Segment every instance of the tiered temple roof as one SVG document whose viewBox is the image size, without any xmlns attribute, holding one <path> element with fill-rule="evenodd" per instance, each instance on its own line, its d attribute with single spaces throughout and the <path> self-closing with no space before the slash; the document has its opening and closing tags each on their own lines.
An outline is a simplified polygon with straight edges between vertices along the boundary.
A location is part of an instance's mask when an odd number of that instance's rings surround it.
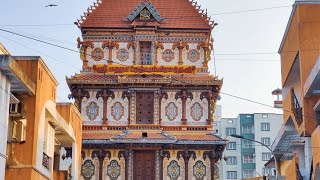
<svg viewBox="0 0 320 180">
<path fill-rule="evenodd" d="M 159 28 L 180 29 L 211 29 L 212 27 L 208 18 L 208 17 L 196 2 L 190 2 L 187 0 L 154 0 L 143 2 L 140 0 L 103 0 L 96 3 L 90 8 L 88 10 L 79 22 L 79 26 L 82 28 L 131 28 L 132 24 L 130 15 L 134 17 L 136 10 L 139 10 L 139 6 L 146 6 L 151 13 L 156 13 L 152 16 L 159 16 L 164 17 L 164 19 L 155 17 L 156 20 L 163 21 L 159 24 Z M 148 8 L 149 5 L 154 8 Z"/>
</svg>

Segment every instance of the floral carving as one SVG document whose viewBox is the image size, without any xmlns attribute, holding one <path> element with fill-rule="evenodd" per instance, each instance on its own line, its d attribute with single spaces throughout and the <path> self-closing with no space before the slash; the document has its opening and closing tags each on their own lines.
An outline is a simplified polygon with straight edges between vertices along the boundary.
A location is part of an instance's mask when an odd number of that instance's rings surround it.
<svg viewBox="0 0 320 180">
<path fill-rule="evenodd" d="M 162 57 L 162 59 L 167 62 L 171 62 L 174 58 L 174 52 L 172 50 L 168 49 L 167 49 L 163 52 Z"/>
<path fill-rule="evenodd" d="M 117 180 L 120 175 L 121 171 L 121 167 L 120 166 L 116 160 L 112 160 L 108 166 L 107 169 L 107 174 L 110 178 L 112 180 Z"/>
<path fill-rule="evenodd" d="M 187 59 L 192 62 L 197 62 L 199 60 L 199 56 L 200 56 L 198 51 L 194 49 L 193 49 L 189 51 L 187 55 Z"/>
<path fill-rule="evenodd" d="M 92 51 L 91 56 L 95 61 L 99 61 L 103 59 L 104 58 L 104 54 L 103 50 L 99 48 L 96 48 Z"/>
<path fill-rule="evenodd" d="M 126 61 L 129 57 L 129 52 L 125 49 L 119 49 L 117 53 L 117 59 L 119 59 L 121 61 Z"/>
<path fill-rule="evenodd" d="M 180 175 L 180 167 L 177 161 L 173 160 L 174 161 L 171 161 L 169 165 L 167 167 L 167 173 L 171 180 L 177 180 Z"/>
<path fill-rule="evenodd" d="M 111 108 L 111 115 L 113 116 L 114 120 L 118 121 L 121 120 L 121 119 L 124 115 L 124 108 L 120 102 L 115 102 Z"/>
<path fill-rule="evenodd" d="M 199 160 L 200 161 L 197 161 L 193 167 L 193 174 L 196 179 L 197 180 L 203 180 L 206 175 L 206 167 L 203 163 L 203 162 Z"/>
<path fill-rule="evenodd" d="M 95 170 L 95 167 L 91 160 L 86 160 L 83 164 L 81 170 L 82 175 L 85 180 L 90 180 L 94 174 Z"/>
<path fill-rule="evenodd" d="M 194 121 L 199 121 L 203 116 L 203 108 L 197 101 L 196 104 L 195 102 L 191 108 L 191 117 L 192 117 Z"/>
<path fill-rule="evenodd" d="M 88 106 L 86 108 L 86 114 L 88 118 L 92 121 L 96 119 L 96 118 L 99 114 L 99 107 L 96 102 L 92 101 L 93 102 L 90 102 Z"/>
<path fill-rule="evenodd" d="M 165 108 L 165 114 L 170 121 L 174 121 L 178 115 L 178 107 L 174 104 L 176 103 L 170 102 Z"/>
</svg>

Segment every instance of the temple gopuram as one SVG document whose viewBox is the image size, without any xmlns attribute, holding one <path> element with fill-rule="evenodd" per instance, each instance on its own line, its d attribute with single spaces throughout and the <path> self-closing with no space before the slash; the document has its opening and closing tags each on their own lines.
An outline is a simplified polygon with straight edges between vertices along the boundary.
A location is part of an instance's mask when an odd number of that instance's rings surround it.
<svg viewBox="0 0 320 180">
<path fill-rule="evenodd" d="M 209 74 L 208 64 L 213 46 L 213 39 L 210 33 L 216 25 L 207 14 L 195 1 L 183 0 L 152 0 L 148 1 L 134 0 L 100 0 L 92 5 L 76 24 L 82 32 L 82 38 L 78 38 L 78 48 L 81 53 L 82 71 L 66 80 L 72 93 L 71 95 L 84 118 L 83 127 L 81 180 L 94 180 L 182 180 L 186 179 L 205 180 L 217 179 L 218 171 L 216 163 L 221 157 L 227 141 L 216 136 L 213 132 L 213 121 L 215 106 L 223 81 Z"/>
</svg>

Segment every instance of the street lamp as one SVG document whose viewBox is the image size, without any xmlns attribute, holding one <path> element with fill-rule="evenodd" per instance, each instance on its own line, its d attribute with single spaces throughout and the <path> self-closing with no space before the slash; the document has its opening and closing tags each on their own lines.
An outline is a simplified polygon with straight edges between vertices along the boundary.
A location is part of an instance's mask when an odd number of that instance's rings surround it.
<svg viewBox="0 0 320 180">
<path fill-rule="evenodd" d="M 257 141 L 253 139 L 246 138 L 243 136 L 235 134 L 232 134 L 231 137 L 242 139 L 243 139 L 255 142 L 265 147 L 270 151 L 273 156 L 275 162 L 276 174 L 276 180 L 278 180 L 278 167 L 277 160 L 273 152 L 270 147 L 261 142 Z"/>
</svg>

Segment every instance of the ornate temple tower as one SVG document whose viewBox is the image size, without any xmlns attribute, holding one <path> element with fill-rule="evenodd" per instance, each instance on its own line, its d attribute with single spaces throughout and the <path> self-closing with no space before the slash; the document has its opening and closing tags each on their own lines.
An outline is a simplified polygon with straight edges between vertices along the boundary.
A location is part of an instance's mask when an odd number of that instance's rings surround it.
<svg viewBox="0 0 320 180">
<path fill-rule="evenodd" d="M 150 1 L 132 0 L 101 0 L 91 6 L 81 19 L 76 23 L 82 32 L 82 39 L 77 39 L 83 65 L 81 73 L 66 79 L 78 107 L 85 120 L 83 124 L 82 179 L 109 179 L 138 180 L 169 179 L 173 180 L 184 179 L 215 179 L 216 173 L 215 164 L 220 158 L 226 142 L 213 134 L 212 126 L 215 104 L 223 82 L 208 73 L 208 63 L 213 47 L 211 33 L 215 25 L 195 1 L 183 0 L 154 0 Z"/>
</svg>

